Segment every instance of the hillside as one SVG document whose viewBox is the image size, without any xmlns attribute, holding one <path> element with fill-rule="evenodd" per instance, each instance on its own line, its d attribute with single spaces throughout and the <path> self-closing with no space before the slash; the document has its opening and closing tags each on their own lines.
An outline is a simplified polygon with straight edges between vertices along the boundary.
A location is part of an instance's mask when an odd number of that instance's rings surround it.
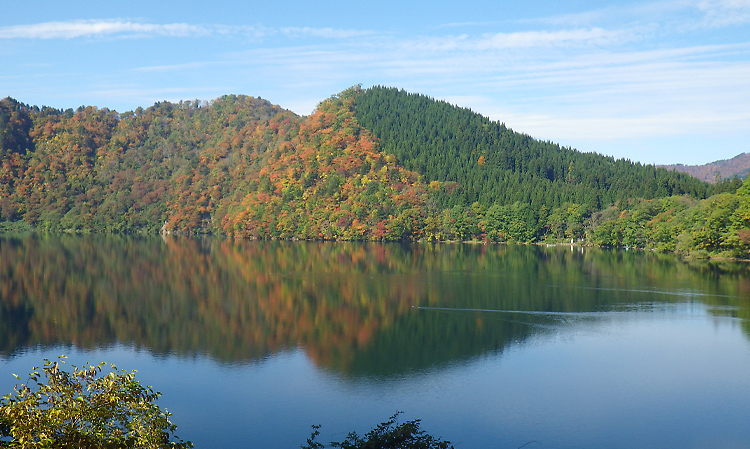
<svg viewBox="0 0 750 449">
<path fill-rule="evenodd" d="M 707 164 L 699 165 L 685 165 L 681 164 L 665 165 L 658 166 L 670 170 L 686 173 L 700 180 L 711 183 L 716 183 L 717 179 L 729 179 L 735 176 L 741 179 L 746 179 L 750 170 L 750 153 L 742 153 L 730 159 L 715 161 Z"/>
<path fill-rule="evenodd" d="M 268 148 L 274 146 L 280 138 L 288 140 L 284 132 L 299 118 L 292 113 L 257 98 L 240 96 L 225 96 L 209 104 L 197 102 L 158 103 L 151 107 L 121 114 L 102 108 L 88 107 L 64 111 L 25 105 L 11 99 L 0 101 L 0 115 L 10 117 L 0 122 L 2 136 L 12 136 L 11 145 L 3 147 L 3 170 L 0 174 L 0 219 L 13 222 L 20 220 L 37 229 L 107 232 L 157 232 L 165 223 L 172 228 L 201 232 L 210 228 L 212 213 L 220 201 L 242 187 L 258 169 Z"/>
<path fill-rule="evenodd" d="M 449 196 L 440 198 L 440 204 L 445 207 L 478 202 L 487 206 L 496 202 L 505 205 L 519 202 L 531 204 L 534 208 L 559 206 L 566 202 L 582 204 L 597 209 L 625 198 L 651 198 L 687 194 L 696 197 L 706 197 L 707 185 L 683 174 L 591 153 L 583 153 L 548 142 L 538 141 L 527 135 L 515 132 L 468 109 L 459 107 L 418 94 L 410 94 L 402 90 L 377 86 L 366 90 L 356 100 L 356 116 L 361 124 L 379 138 L 384 152 L 394 154 L 406 168 L 422 173 L 427 181 L 456 182 L 462 187 Z"/>
<path fill-rule="evenodd" d="M 92 107 L 64 111 L 32 107 L 7 98 L 0 103 L 3 146 L 0 180 L 0 217 L 4 221 L 52 231 L 221 233 L 258 238 L 314 238 L 387 239 L 390 233 L 401 239 L 412 232 L 403 214 L 424 202 L 417 175 L 394 165 L 395 158 L 382 155 L 368 133 L 356 124 L 345 100 L 336 98 L 324 102 L 309 117 L 299 117 L 264 100 L 242 96 L 226 96 L 209 103 L 194 102 L 158 103 L 147 109 L 122 114 Z"/>
<path fill-rule="evenodd" d="M 354 87 L 321 102 L 312 114 L 304 118 L 259 98 L 229 95 L 207 102 L 158 103 L 146 109 L 122 113 L 95 107 L 61 110 L 26 105 L 9 98 L 0 101 L 0 231 L 32 229 L 73 232 L 219 234 L 258 239 L 361 240 L 387 241 L 412 240 L 554 241 L 597 238 L 601 244 L 654 246 L 667 250 L 679 248 L 674 236 L 687 233 L 683 240 L 711 253 L 746 254 L 750 219 L 743 211 L 748 197 L 739 197 L 737 180 L 712 187 L 685 174 L 573 150 L 530 138 L 464 109 L 394 89 Z M 723 191 L 721 219 L 706 218 L 715 203 L 701 198 Z M 679 219 L 669 221 L 670 236 L 662 236 L 661 213 L 673 209 L 679 203 Z M 630 215 L 631 203 L 645 207 Z M 679 199 L 652 203 L 650 197 Z"/>
</svg>

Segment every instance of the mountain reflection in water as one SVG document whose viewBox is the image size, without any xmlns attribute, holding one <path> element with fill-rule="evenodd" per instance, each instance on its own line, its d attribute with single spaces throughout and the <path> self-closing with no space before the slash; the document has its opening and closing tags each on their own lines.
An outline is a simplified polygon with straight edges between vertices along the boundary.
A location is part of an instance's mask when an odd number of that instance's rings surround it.
<svg viewBox="0 0 750 449">
<path fill-rule="evenodd" d="M 0 238 L 0 353 L 7 357 L 28 347 L 67 345 L 91 349 L 120 343 L 166 355 L 207 355 L 220 362 L 253 361 L 284 350 L 301 348 L 317 366 L 349 376 L 390 376 L 451 364 L 487 353 L 498 352 L 537 333 L 553 330 L 570 318 L 598 320 L 626 305 L 647 310 L 650 304 L 698 302 L 719 316 L 737 318 L 748 336 L 750 281 L 747 265 L 732 263 L 684 263 L 669 255 L 579 248 L 501 245 L 266 242 L 217 239 L 26 235 Z"/>
</svg>

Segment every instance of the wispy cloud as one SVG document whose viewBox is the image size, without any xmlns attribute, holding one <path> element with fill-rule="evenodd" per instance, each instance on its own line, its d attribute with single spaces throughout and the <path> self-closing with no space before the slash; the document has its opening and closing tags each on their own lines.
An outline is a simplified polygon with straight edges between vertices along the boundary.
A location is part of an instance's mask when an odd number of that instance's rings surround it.
<svg viewBox="0 0 750 449">
<path fill-rule="evenodd" d="M 170 24 L 154 24 L 115 20 L 81 20 L 66 22 L 50 22 L 27 25 L 19 25 L 0 28 L 0 38 L 5 39 L 70 39 L 84 37 L 95 37 L 119 35 L 152 35 L 181 37 L 211 34 L 213 31 L 203 26 L 180 23 Z"/>
<path fill-rule="evenodd" d="M 750 23 L 750 0 L 702 0 L 697 3 L 696 7 L 704 14 L 702 24 L 711 27 L 722 27 L 746 24 Z"/>
<path fill-rule="evenodd" d="M 589 29 L 578 29 L 554 31 L 536 31 L 509 33 L 501 33 L 485 35 L 476 41 L 476 49 L 481 50 L 536 47 L 582 45 L 607 45 L 618 44 L 624 41 L 636 39 L 635 33 L 630 30 L 607 30 L 600 28 L 593 28 Z"/>
<path fill-rule="evenodd" d="M 163 24 L 143 23 L 135 21 L 117 19 L 105 20 L 82 20 L 63 22 L 48 22 L 35 24 L 0 27 L 0 39 L 64 39 L 110 37 L 151 37 L 156 36 L 181 37 L 228 36 L 248 36 L 259 38 L 280 34 L 290 38 L 300 38 L 311 37 L 329 39 L 344 39 L 369 35 L 373 32 L 360 30 L 327 28 L 301 27 L 293 27 L 271 28 L 260 25 L 250 26 L 201 25 L 183 23 Z"/>
<path fill-rule="evenodd" d="M 638 24 L 648 24 L 665 32 L 676 31 L 680 32 L 722 28 L 746 24 L 750 23 L 750 0 L 661 0 L 657 1 L 611 6 L 582 12 L 519 20 L 518 23 L 535 24 L 563 27 L 585 27 L 602 23 L 621 24 L 625 23 Z"/>
<path fill-rule="evenodd" d="M 609 117 L 585 116 L 574 114 L 539 114 L 509 113 L 491 114 L 490 116 L 502 121 L 511 128 L 540 139 L 583 144 L 579 149 L 606 153 L 612 142 L 621 141 L 636 141 L 647 142 L 662 138 L 677 138 L 681 136 L 697 136 L 714 135 L 717 141 L 723 137 L 736 131 L 738 126 L 746 126 L 750 117 L 746 114 L 721 115 L 689 112 L 677 112 L 668 111 L 634 117 Z M 659 154 L 658 146 L 652 154 L 644 154 L 637 158 L 632 158 L 649 162 L 672 163 L 688 157 L 706 162 L 717 159 L 714 154 L 695 154 L 691 156 L 683 153 L 681 158 L 674 154 L 670 156 Z M 729 150 L 726 154 L 734 155 L 748 148 L 736 147 Z M 722 148 L 711 148 L 715 151 L 726 150 Z"/>
<path fill-rule="evenodd" d="M 487 33 L 479 35 L 464 34 L 456 36 L 424 37 L 402 42 L 403 49 L 421 52 L 482 52 L 486 51 L 540 48 L 560 48 L 620 45 L 627 42 L 638 41 L 650 33 L 650 27 L 644 27 L 610 30 L 596 27 L 590 28 L 567 29 L 551 31 L 546 30 L 505 33 Z"/>
<path fill-rule="evenodd" d="M 136 19 L 86 20 L 0 27 L 0 39 L 108 39 L 154 37 L 220 39 L 223 45 L 201 46 L 201 52 L 192 51 L 191 44 L 161 63 L 158 58 L 129 59 L 130 68 L 106 74 L 113 87 L 94 88 L 98 82 L 87 83 L 83 88 L 104 105 L 113 98 L 129 104 L 186 97 L 210 98 L 229 92 L 259 95 L 304 114 L 309 112 L 319 100 L 353 84 L 387 84 L 459 103 L 539 138 L 563 141 L 574 146 L 582 142 L 597 143 L 599 152 L 616 139 L 668 140 L 677 135 L 750 136 L 750 82 L 750 36 L 745 31 L 750 21 L 750 0 L 658 0 L 609 6 L 557 16 L 524 20 L 510 16 L 499 21 L 448 24 L 414 31 L 389 28 L 376 31 L 325 27 L 233 26 L 202 24 L 155 24 Z M 726 146 L 726 152 L 749 151 L 746 146 Z M 206 80 L 220 80 L 221 86 L 205 86 Z M 0 75 L 6 85 L 22 84 Z M 42 72 L 51 76 L 59 64 L 51 59 L 56 68 Z M 71 83 L 80 81 L 78 75 L 69 77 Z"/>
<path fill-rule="evenodd" d="M 523 39 L 497 43 L 491 37 L 454 37 L 437 46 L 432 39 L 420 47 L 396 38 L 332 47 L 325 51 L 317 46 L 258 50 L 226 56 L 238 64 L 250 63 L 263 66 L 283 79 L 287 86 L 321 79 L 388 84 L 456 102 L 454 98 L 464 98 L 461 104 L 506 123 L 516 129 L 544 139 L 589 140 L 609 141 L 613 139 L 644 138 L 705 132 L 722 133 L 750 127 L 750 114 L 741 98 L 750 99 L 750 61 L 750 44 L 712 45 L 635 51 L 613 44 L 604 48 L 586 45 L 559 52 L 549 36 L 533 35 Z M 602 35 L 595 32 L 559 34 L 554 42 L 598 42 Z M 521 51 L 495 51 L 510 46 Z M 534 51 L 522 51 L 529 45 L 535 45 Z"/>
</svg>

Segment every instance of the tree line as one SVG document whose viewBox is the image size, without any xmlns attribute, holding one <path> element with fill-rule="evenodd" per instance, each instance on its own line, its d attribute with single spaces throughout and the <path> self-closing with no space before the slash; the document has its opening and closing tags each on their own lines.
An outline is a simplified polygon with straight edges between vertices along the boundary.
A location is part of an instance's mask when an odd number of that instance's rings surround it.
<svg viewBox="0 0 750 449">
<path fill-rule="evenodd" d="M 682 203 L 687 208 L 730 207 L 712 197 L 733 198 L 739 208 L 745 199 L 736 193 L 742 182 L 735 178 L 712 186 L 684 174 L 594 154 L 582 153 L 520 134 L 467 109 L 395 89 L 376 87 L 364 90 L 356 86 L 321 102 L 312 114 L 304 118 L 256 97 L 228 95 L 212 101 L 159 102 L 148 108 L 122 113 L 92 106 L 63 110 L 26 105 L 10 98 L 0 100 L 0 229 L 86 232 L 219 234 L 258 239 L 370 240 L 375 241 L 428 240 L 466 240 L 531 242 L 587 239 L 591 243 L 618 246 L 641 246 L 673 251 L 683 247 L 746 258 L 745 232 L 750 226 L 745 218 L 709 221 L 723 240 L 710 239 L 710 244 L 693 228 L 680 229 L 682 245 L 649 237 L 630 238 L 628 230 L 604 232 L 618 223 L 612 214 L 643 205 Z M 631 217 L 653 217 L 651 212 Z M 641 230 L 652 224 L 638 222 Z"/>
</svg>

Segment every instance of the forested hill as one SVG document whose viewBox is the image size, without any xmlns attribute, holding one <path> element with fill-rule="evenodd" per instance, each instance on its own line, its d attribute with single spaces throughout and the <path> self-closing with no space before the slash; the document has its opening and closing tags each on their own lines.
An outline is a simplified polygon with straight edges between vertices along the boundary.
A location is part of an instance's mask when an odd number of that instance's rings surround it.
<svg viewBox="0 0 750 449">
<path fill-rule="evenodd" d="M 393 89 L 354 87 L 321 102 L 313 113 L 305 118 L 256 97 L 228 95 L 209 102 L 160 102 L 148 108 L 122 113 L 92 106 L 63 110 L 26 105 L 10 98 L 0 100 L 0 231 L 29 229 L 78 232 L 219 234 L 260 239 L 425 240 L 554 241 L 589 238 L 602 244 L 656 247 L 666 250 L 687 249 L 744 256 L 750 255 L 750 195 L 739 195 L 739 183 L 712 186 L 683 174 L 566 149 L 516 133 L 471 111 Z M 699 202 L 708 193 L 726 192 Z"/>
<path fill-rule="evenodd" d="M 279 140 L 288 140 L 287 132 L 299 119 L 296 115 L 264 100 L 243 96 L 225 96 L 209 104 L 196 101 L 175 103 L 161 102 L 150 107 L 120 114 L 105 108 L 82 107 L 75 111 L 25 105 L 8 97 L 0 101 L 0 220 L 9 223 L 22 222 L 36 229 L 111 232 L 155 232 L 165 226 L 169 229 L 202 232 L 213 229 L 212 218 L 221 201 L 245 187 L 263 162 L 267 150 L 275 146 Z"/>
<path fill-rule="evenodd" d="M 209 102 L 158 103 L 149 108 L 121 114 L 102 108 L 89 107 L 63 111 L 26 105 L 9 98 L 0 101 L 0 230 L 31 228 L 54 231 L 219 233 L 253 238 L 398 240 L 420 236 L 428 210 L 423 208 L 427 194 L 419 181 L 419 175 L 396 165 L 394 157 L 380 153 L 375 139 L 354 120 L 351 96 L 335 96 L 321 103 L 313 114 L 304 118 L 258 98 L 231 95 Z"/>
<path fill-rule="evenodd" d="M 402 90 L 377 86 L 365 90 L 356 97 L 355 113 L 360 124 L 374 133 L 380 140 L 382 151 L 395 155 L 400 164 L 424 175 L 427 181 L 454 182 L 460 184 L 459 188 L 447 191 L 439 199 L 441 206 L 446 207 L 477 202 L 487 206 L 497 202 L 501 204 L 526 203 L 536 208 L 543 206 L 554 207 L 570 201 L 597 209 L 625 198 L 652 198 L 685 194 L 704 199 L 708 188 L 706 184 L 684 174 L 591 153 L 583 153 L 548 142 L 541 142 L 471 111 L 422 95 L 408 93 Z"/>
</svg>

